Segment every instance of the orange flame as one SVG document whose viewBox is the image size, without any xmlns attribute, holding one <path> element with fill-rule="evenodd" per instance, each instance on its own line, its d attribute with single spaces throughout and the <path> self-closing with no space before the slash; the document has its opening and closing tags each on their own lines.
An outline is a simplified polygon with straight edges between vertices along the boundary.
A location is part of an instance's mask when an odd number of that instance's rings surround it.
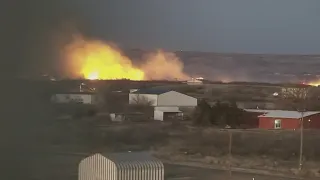
<svg viewBox="0 0 320 180">
<path fill-rule="evenodd" d="M 74 37 L 73 41 L 64 48 L 63 55 L 68 64 L 68 68 L 72 71 L 74 76 L 92 80 L 99 79 L 120 79 L 141 80 L 154 79 L 152 80 L 175 79 L 187 79 L 190 77 L 183 72 L 183 63 L 172 53 L 166 53 L 162 51 L 147 55 L 145 59 L 146 63 L 141 65 L 141 68 L 135 67 L 130 59 L 122 54 L 120 50 L 115 47 L 98 40 L 91 40 L 87 41 L 80 35 Z"/>
<path fill-rule="evenodd" d="M 320 85 L 320 81 L 314 81 L 316 82 L 311 82 L 307 83 L 308 85 L 313 86 L 319 86 Z"/>
<path fill-rule="evenodd" d="M 134 67 L 129 59 L 121 54 L 121 52 L 115 48 L 100 41 L 85 41 L 81 36 L 77 36 L 73 42 L 66 47 L 65 52 L 68 61 L 71 62 L 71 69 L 76 72 L 77 76 L 82 76 L 86 79 L 94 80 L 95 79 L 121 79 L 140 80 L 144 80 L 144 72 Z"/>
</svg>

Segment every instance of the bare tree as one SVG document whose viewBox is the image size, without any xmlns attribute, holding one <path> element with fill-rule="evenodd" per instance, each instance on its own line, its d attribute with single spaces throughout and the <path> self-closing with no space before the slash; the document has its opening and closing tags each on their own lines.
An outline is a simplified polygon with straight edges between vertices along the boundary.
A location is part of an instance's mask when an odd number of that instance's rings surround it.
<svg viewBox="0 0 320 180">
<path fill-rule="evenodd" d="M 136 94 L 132 99 L 133 104 L 136 105 L 148 106 L 152 106 L 154 104 L 154 100 L 151 100 L 145 96 L 139 95 L 141 94 Z"/>
<path fill-rule="evenodd" d="M 295 110 L 299 110 L 306 109 L 310 100 L 312 97 L 310 91 L 311 88 L 309 87 L 284 87 L 283 89 L 282 87 L 281 98 L 281 104 L 283 109 Z"/>
<path fill-rule="evenodd" d="M 146 116 L 150 118 L 154 116 L 153 115 L 154 110 L 152 105 L 154 104 L 154 100 L 150 100 L 148 97 L 138 94 L 136 94 L 131 100 L 131 106 L 127 107 L 132 111 L 136 111 L 144 113 Z"/>
<path fill-rule="evenodd" d="M 282 98 L 289 99 L 305 99 L 307 97 L 309 89 L 309 87 L 286 87 L 282 88 L 282 93 L 281 91 Z"/>
</svg>

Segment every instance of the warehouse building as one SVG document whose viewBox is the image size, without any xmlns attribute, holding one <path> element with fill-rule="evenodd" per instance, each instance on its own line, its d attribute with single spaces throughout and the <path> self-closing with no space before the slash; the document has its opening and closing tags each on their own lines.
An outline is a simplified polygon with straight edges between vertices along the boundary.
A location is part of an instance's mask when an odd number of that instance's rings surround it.
<svg viewBox="0 0 320 180">
<path fill-rule="evenodd" d="M 197 105 L 197 99 L 193 97 L 174 91 L 170 90 L 158 89 L 146 89 L 144 90 L 138 90 L 130 93 L 129 96 L 129 104 L 148 104 L 152 106 L 169 107 L 196 107 Z"/>
<path fill-rule="evenodd" d="M 191 110 L 197 106 L 197 99 L 193 97 L 175 91 L 164 89 L 147 89 L 143 90 L 139 90 L 129 93 L 129 104 L 133 105 L 136 104 L 142 104 L 149 105 L 154 107 L 154 120 L 158 120 L 162 121 L 183 119 L 183 113 L 180 108 L 187 110 Z"/>
<path fill-rule="evenodd" d="M 81 161 L 79 165 L 79 180 L 93 180 L 97 179 L 102 180 L 145 180 L 164 180 L 164 168 L 163 163 L 159 160 L 153 157 L 147 152 L 128 152 L 126 153 L 112 153 L 108 154 L 102 153 L 98 153 L 88 157 Z"/>
<path fill-rule="evenodd" d="M 302 113 L 300 112 L 295 111 L 275 110 L 269 110 L 249 109 L 244 109 L 248 112 L 256 113 L 258 114 L 258 118 L 259 128 L 264 129 L 299 129 L 301 124 L 301 119 L 303 116 L 304 128 L 309 129 L 320 129 L 320 112 L 318 111 L 307 111 Z"/>
</svg>

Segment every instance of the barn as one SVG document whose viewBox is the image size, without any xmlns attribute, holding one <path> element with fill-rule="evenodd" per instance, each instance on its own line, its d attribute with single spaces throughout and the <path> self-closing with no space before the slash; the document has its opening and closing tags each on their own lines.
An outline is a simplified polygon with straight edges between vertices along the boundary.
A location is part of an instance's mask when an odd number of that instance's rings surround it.
<svg viewBox="0 0 320 180">
<path fill-rule="evenodd" d="M 104 180 L 121 180 L 125 179 L 136 180 L 146 179 L 151 180 L 164 180 L 164 168 L 163 163 L 159 160 L 153 157 L 147 152 L 127 152 L 125 153 L 97 153 L 82 160 L 79 165 L 79 180 L 91 180 L 95 179 Z"/>
<path fill-rule="evenodd" d="M 158 89 L 145 89 L 143 90 L 138 90 L 130 93 L 129 96 L 129 104 L 148 104 L 152 106 L 171 107 L 196 107 L 197 105 L 197 99 L 193 97 L 177 92 L 172 90 Z"/>
<path fill-rule="evenodd" d="M 260 113 L 260 115 L 258 115 L 259 127 L 259 128 L 264 129 L 296 129 L 300 128 L 301 120 L 302 116 L 304 121 L 304 128 L 309 129 L 320 129 L 320 112 L 318 111 L 307 111 L 302 113 L 300 112 L 295 111 L 275 110 L 245 110 L 249 112 Z"/>
</svg>

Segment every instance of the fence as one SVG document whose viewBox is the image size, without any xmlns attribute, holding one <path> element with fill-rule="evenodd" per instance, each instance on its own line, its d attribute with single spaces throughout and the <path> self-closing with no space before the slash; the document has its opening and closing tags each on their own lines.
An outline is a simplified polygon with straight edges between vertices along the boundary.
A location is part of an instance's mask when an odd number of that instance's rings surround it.
<svg viewBox="0 0 320 180">
<path fill-rule="evenodd" d="M 232 167 L 237 167 L 241 168 L 271 170 L 287 173 L 292 173 L 296 174 L 305 173 L 316 175 L 320 173 L 319 169 L 320 159 L 320 144 L 318 143 L 320 139 L 320 132 L 308 130 L 304 130 L 302 161 L 301 160 L 302 170 L 300 170 L 300 139 L 301 141 L 300 131 L 286 130 L 277 130 L 273 131 L 261 130 L 228 130 L 223 130 L 219 132 L 215 130 L 205 132 L 205 136 L 218 138 L 220 140 L 213 139 L 211 144 L 207 144 L 214 152 L 206 151 L 208 152 L 202 152 L 204 156 L 210 159 L 209 157 L 222 157 L 219 162 L 222 165 L 228 167 L 230 176 Z M 220 152 L 216 150 L 220 148 Z"/>
</svg>

